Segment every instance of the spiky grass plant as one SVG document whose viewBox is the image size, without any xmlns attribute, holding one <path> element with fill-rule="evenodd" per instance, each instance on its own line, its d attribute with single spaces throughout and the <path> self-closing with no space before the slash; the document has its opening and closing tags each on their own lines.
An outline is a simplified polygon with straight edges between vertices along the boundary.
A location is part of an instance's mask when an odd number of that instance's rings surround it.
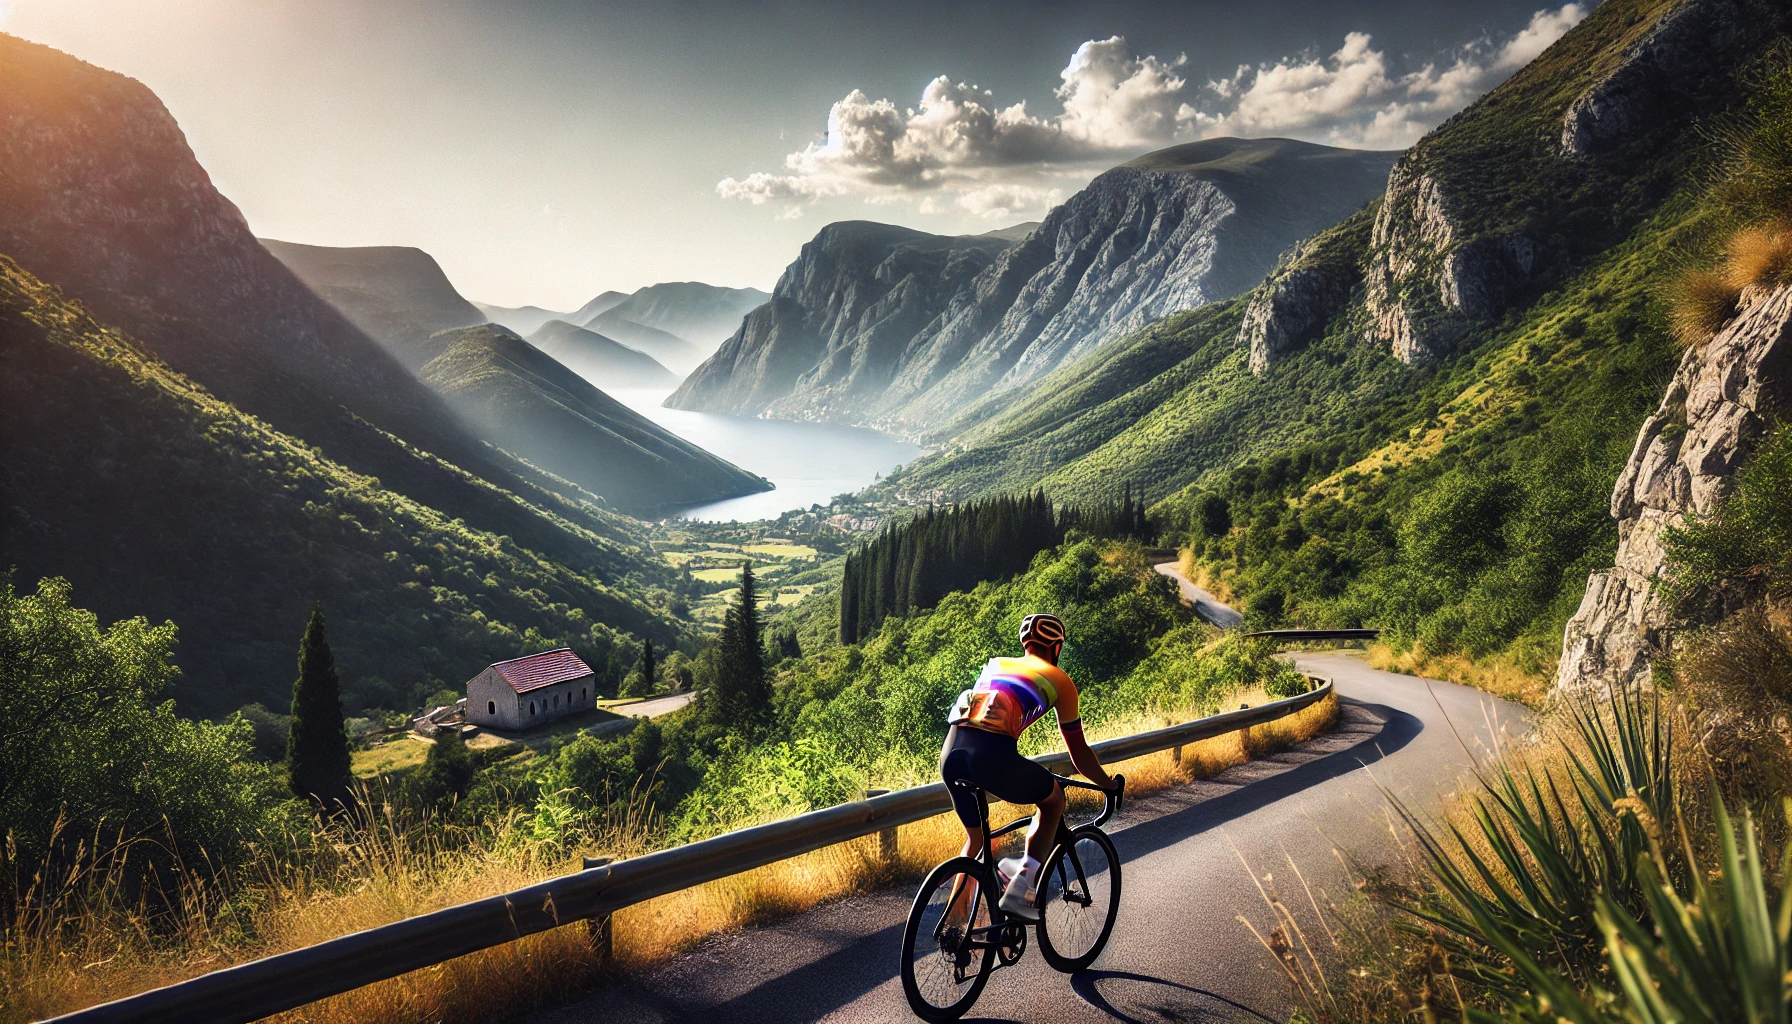
<svg viewBox="0 0 1792 1024">
<path fill-rule="evenodd" d="M 1670 328 L 1675 338 L 1686 348 L 1700 347 L 1710 340 L 1735 313 L 1740 289 L 1732 285 L 1726 274 L 1715 270 L 1694 270 L 1684 274 L 1671 285 L 1668 294 Z"/>
<path fill-rule="evenodd" d="M 1792 280 L 1792 225 L 1780 221 L 1771 224 L 1746 227 L 1734 232 L 1727 245 L 1723 273 L 1729 286 L 1739 291 L 1751 285 L 1775 286 Z"/>
</svg>

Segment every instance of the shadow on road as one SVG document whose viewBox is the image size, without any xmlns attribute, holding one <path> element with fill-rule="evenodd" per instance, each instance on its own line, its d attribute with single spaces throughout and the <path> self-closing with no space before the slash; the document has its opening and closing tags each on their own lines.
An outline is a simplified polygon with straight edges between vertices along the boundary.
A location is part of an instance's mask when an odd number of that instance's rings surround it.
<svg viewBox="0 0 1792 1024">
<path fill-rule="evenodd" d="M 657 985 L 627 984 L 627 1001 L 648 1004 L 647 1020 L 719 1020 L 739 1024 L 818 1019 L 895 980 L 903 923 L 899 921 L 877 931 L 850 939 L 837 949 L 718 1004 L 652 991 Z M 1381 719 L 1380 728 L 1352 746 L 1177 811 L 1133 825 L 1113 834 L 1125 862 L 1228 822 L 1303 790 L 1373 763 L 1410 743 L 1424 729 L 1421 720 L 1390 707 L 1342 699 Z M 1224 1015 L 1244 1011 L 1266 1021 L 1271 1019 L 1211 993 L 1139 974 L 1096 970 L 1079 975 L 1072 982 L 1085 1001 L 1119 1021 L 1237 1019 Z M 1122 1012 L 1097 986 L 1105 981 L 1138 998 L 1115 998 L 1131 1012 Z M 1139 985 L 1156 986 L 1155 995 L 1133 991 Z M 1190 995 L 1201 997 L 1201 1004 L 1191 1004 Z"/>
<path fill-rule="evenodd" d="M 1193 1021 L 1235 1022 L 1243 1014 L 1267 1024 L 1279 1024 L 1274 1019 L 1216 993 L 1150 976 L 1124 971 L 1090 970 L 1072 976 L 1071 987 L 1089 1006 L 1124 1024 L 1156 1024 L 1163 1021 Z M 1102 983 L 1115 992 L 1113 999 L 1102 991 Z M 1117 999 L 1126 1009 L 1115 1005 Z"/>
<path fill-rule="evenodd" d="M 1375 734 L 1354 745 L 1273 776 L 1253 782 L 1184 809 L 1134 824 L 1112 835 L 1123 863 L 1229 822 L 1306 789 L 1374 763 L 1406 746 L 1424 730 L 1423 722 L 1415 716 L 1384 705 L 1339 699 L 1381 717 L 1383 725 Z"/>
</svg>

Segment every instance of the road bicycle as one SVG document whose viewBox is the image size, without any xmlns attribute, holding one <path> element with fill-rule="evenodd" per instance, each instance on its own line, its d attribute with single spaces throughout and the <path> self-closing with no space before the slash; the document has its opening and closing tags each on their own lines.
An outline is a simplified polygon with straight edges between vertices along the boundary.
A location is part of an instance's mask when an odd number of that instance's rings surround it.
<svg viewBox="0 0 1792 1024">
<path fill-rule="evenodd" d="M 1030 825 L 1031 815 L 992 831 L 988 827 L 986 798 L 977 793 L 984 841 L 977 857 L 958 856 L 938 865 L 925 877 L 911 909 L 903 936 L 901 978 L 910 1006 L 921 1019 L 934 1022 L 957 1020 L 977 1000 L 994 969 L 1018 963 L 1027 948 L 1027 921 L 1002 913 L 998 902 L 1004 885 L 994 867 L 993 846 L 995 839 Z M 1040 950 L 1050 967 L 1069 974 L 1088 968 L 1105 948 L 1117 915 L 1121 886 L 1121 864 L 1110 837 L 1100 828 L 1119 808 L 1124 792 L 1125 777 L 1115 775 L 1116 787 L 1110 792 L 1085 781 L 1056 776 L 1061 786 L 1104 792 L 1104 808 L 1095 819 L 1072 828 L 1062 821 L 1043 867 L 1038 896 L 1041 917 L 1034 926 Z"/>
</svg>

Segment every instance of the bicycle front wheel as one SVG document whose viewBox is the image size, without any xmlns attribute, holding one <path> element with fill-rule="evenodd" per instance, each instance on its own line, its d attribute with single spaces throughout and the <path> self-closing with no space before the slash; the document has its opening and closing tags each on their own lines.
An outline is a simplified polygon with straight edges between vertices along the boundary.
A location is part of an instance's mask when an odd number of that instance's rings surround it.
<svg viewBox="0 0 1792 1024">
<path fill-rule="evenodd" d="M 1037 927 L 1040 951 L 1052 968 L 1067 973 L 1085 970 L 1099 956 L 1108 941 L 1117 916 L 1121 885 L 1120 860 L 1109 837 L 1096 827 L 1086 825 L 1071 831 L 1069 841 L 1057 847 L 1044 867 L 1039 890 L 1040 920 Z"/>
<path fill-rule="evenodd" d="M 974 858 L 958 857 L 940 864 L 926 877 L 916 897 L 905 928 L 902 950 L 901 978 L 907 999 L 916 1015 L 930 1022 L 951 1021 L 961 1017 L 977 999 L 994 967 L 997 940 L 991 931 L 996 898 L 988 867 Z"/>
</svg>

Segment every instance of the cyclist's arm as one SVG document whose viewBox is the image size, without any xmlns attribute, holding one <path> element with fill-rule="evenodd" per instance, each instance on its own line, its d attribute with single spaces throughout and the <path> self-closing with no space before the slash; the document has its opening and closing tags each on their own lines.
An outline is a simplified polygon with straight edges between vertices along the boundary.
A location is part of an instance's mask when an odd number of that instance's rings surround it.
<svg viewBox="0 0 1792 1024">
<path fill-rule="evenodd" d="M 1105 789 L 1113 788 L 1114 783 L 1087 742 L 1081 726 L 1076 691 L 1073 684 L 1060 693 L 1056 707 L 1057 719 L 1071 759 L 1078 773 L 1091 782 Z"/>
</svg>

